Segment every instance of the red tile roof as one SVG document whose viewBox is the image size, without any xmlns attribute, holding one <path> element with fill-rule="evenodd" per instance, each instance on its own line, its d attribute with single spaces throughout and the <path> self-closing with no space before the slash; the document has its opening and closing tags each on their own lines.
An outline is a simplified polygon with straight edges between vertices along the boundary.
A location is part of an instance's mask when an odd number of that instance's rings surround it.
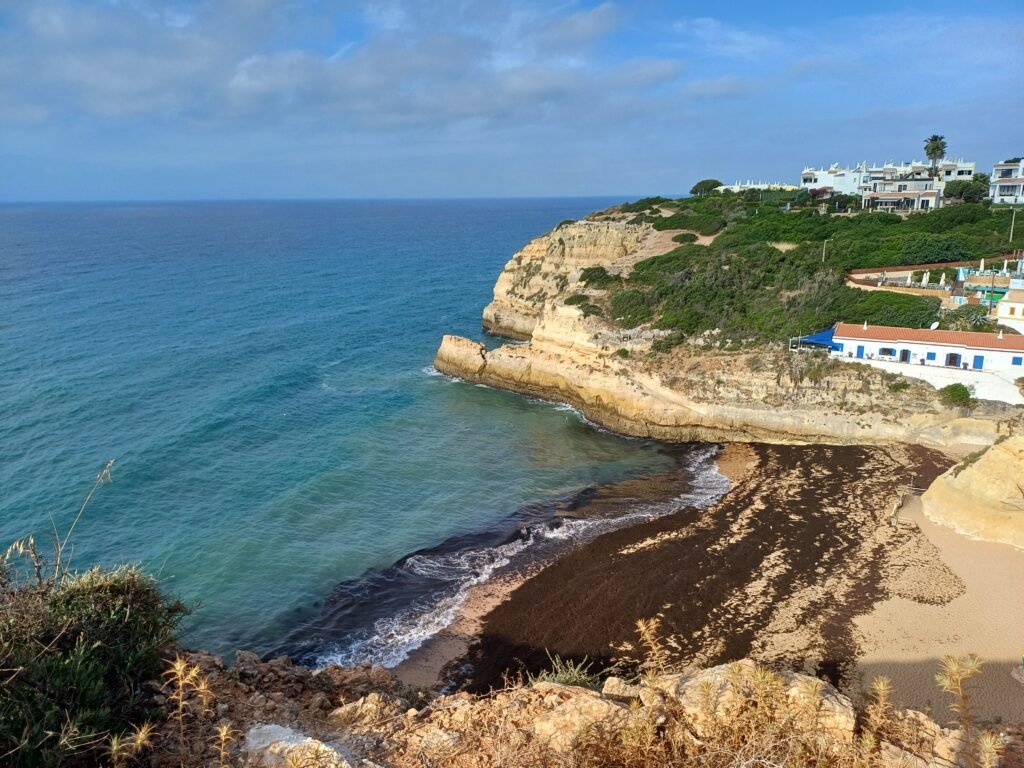
<svg viewBox="0 0 1024 768">
<path fill-rule="evenodd" d="M 1002 340 L 994 333 L 917 329 L 871 325 L 865 329 L 862 324 L 838 323 L 834 335 L 836 339 L 845 338 L 863 340 L 895 342 L 927 343 L 948 346 L 959 346 L 982 349 L 1009 351 L 1024 351 L 1024 335 L 1016 335 L 1004 334 Z"/>
</svg>

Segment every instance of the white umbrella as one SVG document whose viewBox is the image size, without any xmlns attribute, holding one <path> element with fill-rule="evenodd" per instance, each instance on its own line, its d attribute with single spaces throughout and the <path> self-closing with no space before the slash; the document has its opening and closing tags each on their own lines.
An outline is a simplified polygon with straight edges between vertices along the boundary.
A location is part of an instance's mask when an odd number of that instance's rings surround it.
<svg viewBox="0 0 1024 768">
<path fill-rule="evenodd" d="M 944 271 L 940 276 L 939 286 L 941 287 L 945 286 L 946 282 L 946 274 Z"/>
<path fill-rule="evenodd" d="M 926 286 L 929 284 L 930 280 L 930 271 L 925 270 L 923 278 L 922 281 L 922 286 Z"/>
<path fill-rule="evenodd" d="M 907 287 L 912 285 L 912 273 L 908 273 L 906 283 Z"/>
<path fill-rule="evenodd" d="M 985 269 L 985 261 L 983 257 L 980 261 L 979 271 L 984 273 Z"/>
<path fill-rule="evenodd" d="M 1004 275 L 1008 273 L 1008 260 L 1004 259 L 1003 263 L 1002 272 Z"/>
</svg>

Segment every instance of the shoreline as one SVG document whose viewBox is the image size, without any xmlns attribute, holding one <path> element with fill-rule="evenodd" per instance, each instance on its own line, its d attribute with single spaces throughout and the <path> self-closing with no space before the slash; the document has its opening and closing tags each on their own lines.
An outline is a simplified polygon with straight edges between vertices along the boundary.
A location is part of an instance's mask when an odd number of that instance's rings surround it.
<svg viewBox="0 0 1024 768">
<path fill-rule="evenodd" d="M 458 677 L 472 647 L 480 639 L 487 616 L 510 597 L 515 591 L 566 555 L 568 550 L 544 561 L 531 563 L 520 569 L 505 569 L 486 582 L 472 587 L 452 623 L 426 641 L 391 671 L 401 682 L 411 686 L 433 688 L 440 687 Z M 720 447 L 714 458 L 715 470 L 730 481 L 730 488 L 722 495 L 727 495 L 754 465 L 755 457 L 747 444 L 731 443 Z M 596 505 L 634 503 L 640 498 L 646 502 L 670 503 L 674 497 L 672 483 L 666 483 L 661 492 L 641 497 L 637 495 L 608 500 L 596 499 Z M 651 478 L 640 478 L 612 484 L 609 488 L 618 489 L 643 486 Z M 650 520 L 626 525 L 624 529 L 645 525 Z M 586 546 L 586 541 L 569 548 L 570 552 L 578 546 Z"/>
</svg>

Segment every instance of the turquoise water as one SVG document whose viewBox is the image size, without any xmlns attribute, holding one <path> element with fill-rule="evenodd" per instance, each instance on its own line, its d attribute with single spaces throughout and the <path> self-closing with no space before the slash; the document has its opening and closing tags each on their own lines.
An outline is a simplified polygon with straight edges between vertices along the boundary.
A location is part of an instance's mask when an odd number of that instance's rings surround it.
<svg viewBox="0 0 1024 768">
<path fill-rule="evenodd" d="M 74 564 L 140 561 L 159 572 L 170 588 L 199 605 L 185 628 L 187 642 L 216 651 L 273 649 L 339 585 L 358 584 L 363 604 L 402 607 L 403 591 L 377 595 L 372 578 L 412 552 L 499 527 L 526 507 L 598 484 L 671 466 L 672 460 L 652 443 L 623 439 L 591 428 L 566 409 L 439 377 L 429 368 L 441 335 L 448 332 L 480 337 L 479 316 L 503 263 L 530 238 L 614 200 L 549 200 L 14 206 L 0 208 L 0 542 L 49 530 L 49 514 L 65 529 L 104 461 L 114 458 L 113 483 L 99 490 L 74 536 Z M 379 638 L 368 649 L 395 662 L 410 645 L 410 638 Z M 365 616 L 353 616 L 362 649 L 375 630 Z M 431 608 L 421 589 L 415 596 L 420 613 Z M 476 561 L 468 567 L 475 578 L 488 566 Z"/>
</svg>

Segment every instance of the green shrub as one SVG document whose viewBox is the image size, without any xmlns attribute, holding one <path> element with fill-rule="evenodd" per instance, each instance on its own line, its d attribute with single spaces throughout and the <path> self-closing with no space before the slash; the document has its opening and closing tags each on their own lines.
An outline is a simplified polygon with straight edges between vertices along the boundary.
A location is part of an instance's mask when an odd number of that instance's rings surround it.
<svg viewBox="0 0 1024 768">
<path fill-rule="evenodd" d="M 599 690 L 601 686 L 599 676 L 591 670 L 594 664 L 585 657 L 580 661 L 576 662 L 548 653 L 548 658 L 551 665 L 550 669 L 535 676 L 530 674 L 526 680 L 531 686 L 539 682 L 547 682 L 573 686 L 577 686 L 593 690 Z"/>
<path fill-rule="evenodd" d="M 652 343 L 652 350 L 656 352 L 666 352 L 685 342 L 686 338 L 685 334 L 681 332 L 674 332 L 664 337 L 656 340 Z"/>
<path fill-rule="evenodd" d="M 570 296 L 566 298 L 564 303 L 567 305 L 575 305 L 584 304 L 588 302 L 588 298 L 586 294 L 578 293 Z"/>
<path fill-rule="evenodd" d="M 611 274 L 602 266 L 582 268 L 580 276 L 581 281 L 589 287 L 602 288 L 617 284 L 620 278 Z"/>
<path fill-rule="evenodd" d="M 643 212 L 656 207 L 664 203 L 670 202 L 668 198 L 656 196 L 652 197 L 643 198 L 632 203 L 627 203 L 620 206 L 620 210 L 625 213 L 636 213 Z"/>
<path fill-rule="evenodd" d="M 694 213 L 688 210 L 684 210 L 670 216 L 658 218 L 652 225 L 656 230 L 686 229 L 695 231 L 702 235 L 713 235 L 722 229 L 726 224 L 724 217 L 719 214 L 711 212 L 703 213 Z"/>
<path fill-rule="evenodd" d="M 693 232 L 720 232 L 707 247 L 683 241 L 669 252 L 639 261 L 626 278 L 616 278 L 599 269 L 586 272 L 587 284 L 623 294 L 608 313 L 630 327 L 648 315 L 656 327 L 679 333 L 681 338 L 718 328 L 722 343 L 779 341 L 831 326 L 837 321 L 916 327 L 926 327 L 938 319 L 938 299 L 896 293 L 859 291 L 843 284 L 846 269 L 994 257 L 1006 250 L 1010 219 L 1006 212 L 983 205 L 962 204 L 904 218 L 889 213 L 864 213 L 854 216 L 821 215 L 814 209 L 785 212 L 776 204 L 783 196 L 765 194 L 763 200 L 745 203 L 741 196 L 716 194 L 672 201 L 673 214 L 651 222 L 656 229 L 687 229 L 676 241 L 694 240 Z M 772 241 L 798 244 L 784 252 L 767 245 Z M 1024 248 L 1024 227 L 1013 240 Z"/>
<path fill-rule="evenodd" d="M 615 353 L 619 358 L 626 359 L 630 357 L 630 351 L 625 348 L 619 348 Z"/>
<path fill-rule="evenodd" d="M 685 244 L 695 243 L 698 236 L 691 232 L 683 232 L 676 235 L 672 238 L 674 242 Z"/>
<path fill-rule="evenodd" d="M 888 389 L 892 392 L 896 393 L 901 392 L 906 390 L 910 387 L 910 383 L 904 379 L 898 379 L 892 382 L 888 385 Z"/>
<path fill-rule="evenodd" d="M 146 716 L 141 707 L 142 684 L 161 675 L 161 651 L 173 640 L 174 630 L 187 611 L 183 604 L 165 595 L 153 579 L 133 565 L 111 569 L 95 569 L 35 583 L 4 583 L 2 597 L 3 609 L 0 621 L 0 657 L 11 674 L 0 691 L 0 747 L 17 766 L 40 766 L 58 763 L 96 748 L 95 741 L 109 734 L 122 733 Z"/>
<path fill-rule="evenodd" d="M 596 316 L 601 317 L 603 316 L 603 311 L 600 306 L 590 303 L 586 303 L 579 305 L 579 307 L 584 317 Z"/>
<path fill-rule="evenodd" d="M 638 290 L 624 290 L 616 293 L 611 297 L 611 305 L 612 317 L 627 327 L 635 327 L 650 320 L 653 315 L 649 302 L 648 295 Z"/>
<path fill-rule="evenodd" d="M 188 611 L 182 603 L 164 593 L 154 579 L 137 567 L 93 568 L 81 573 L 69 572 L 62 556 L 67 539 L 56 547 L 52 560 L 39 552 L 31 536 L 12 545 L 0 560 L 0 717 L 0 751 L 5 766 L 21 767 L 100 764 L 107 740 L 145 721 L 147 713 L 143 707 L 143 683 L 161 676 L 161 654 L 173 640 L 176 627 Z M 97 479 L 92 491 L 109 475 L 109 464 Z"/>
<path fill-rule="evenodd" d="M 968 331 L 982 331 L 988 329 L 992 324 L 989 318 L 989 311 L 986 306 L 979 304 L 974 305 L 966 304 L 946 312 L 941 316 L 940 327 L 947 330 Z"/>
<path fill-rule="evenodd" d="M 954 383 L 941 388 L 938 393 L 940 401 L 946 406 L 950 407 L 973 408 L 976 404 L 974 397 L 974 388 L 960 383 Z"/>
</svg>

